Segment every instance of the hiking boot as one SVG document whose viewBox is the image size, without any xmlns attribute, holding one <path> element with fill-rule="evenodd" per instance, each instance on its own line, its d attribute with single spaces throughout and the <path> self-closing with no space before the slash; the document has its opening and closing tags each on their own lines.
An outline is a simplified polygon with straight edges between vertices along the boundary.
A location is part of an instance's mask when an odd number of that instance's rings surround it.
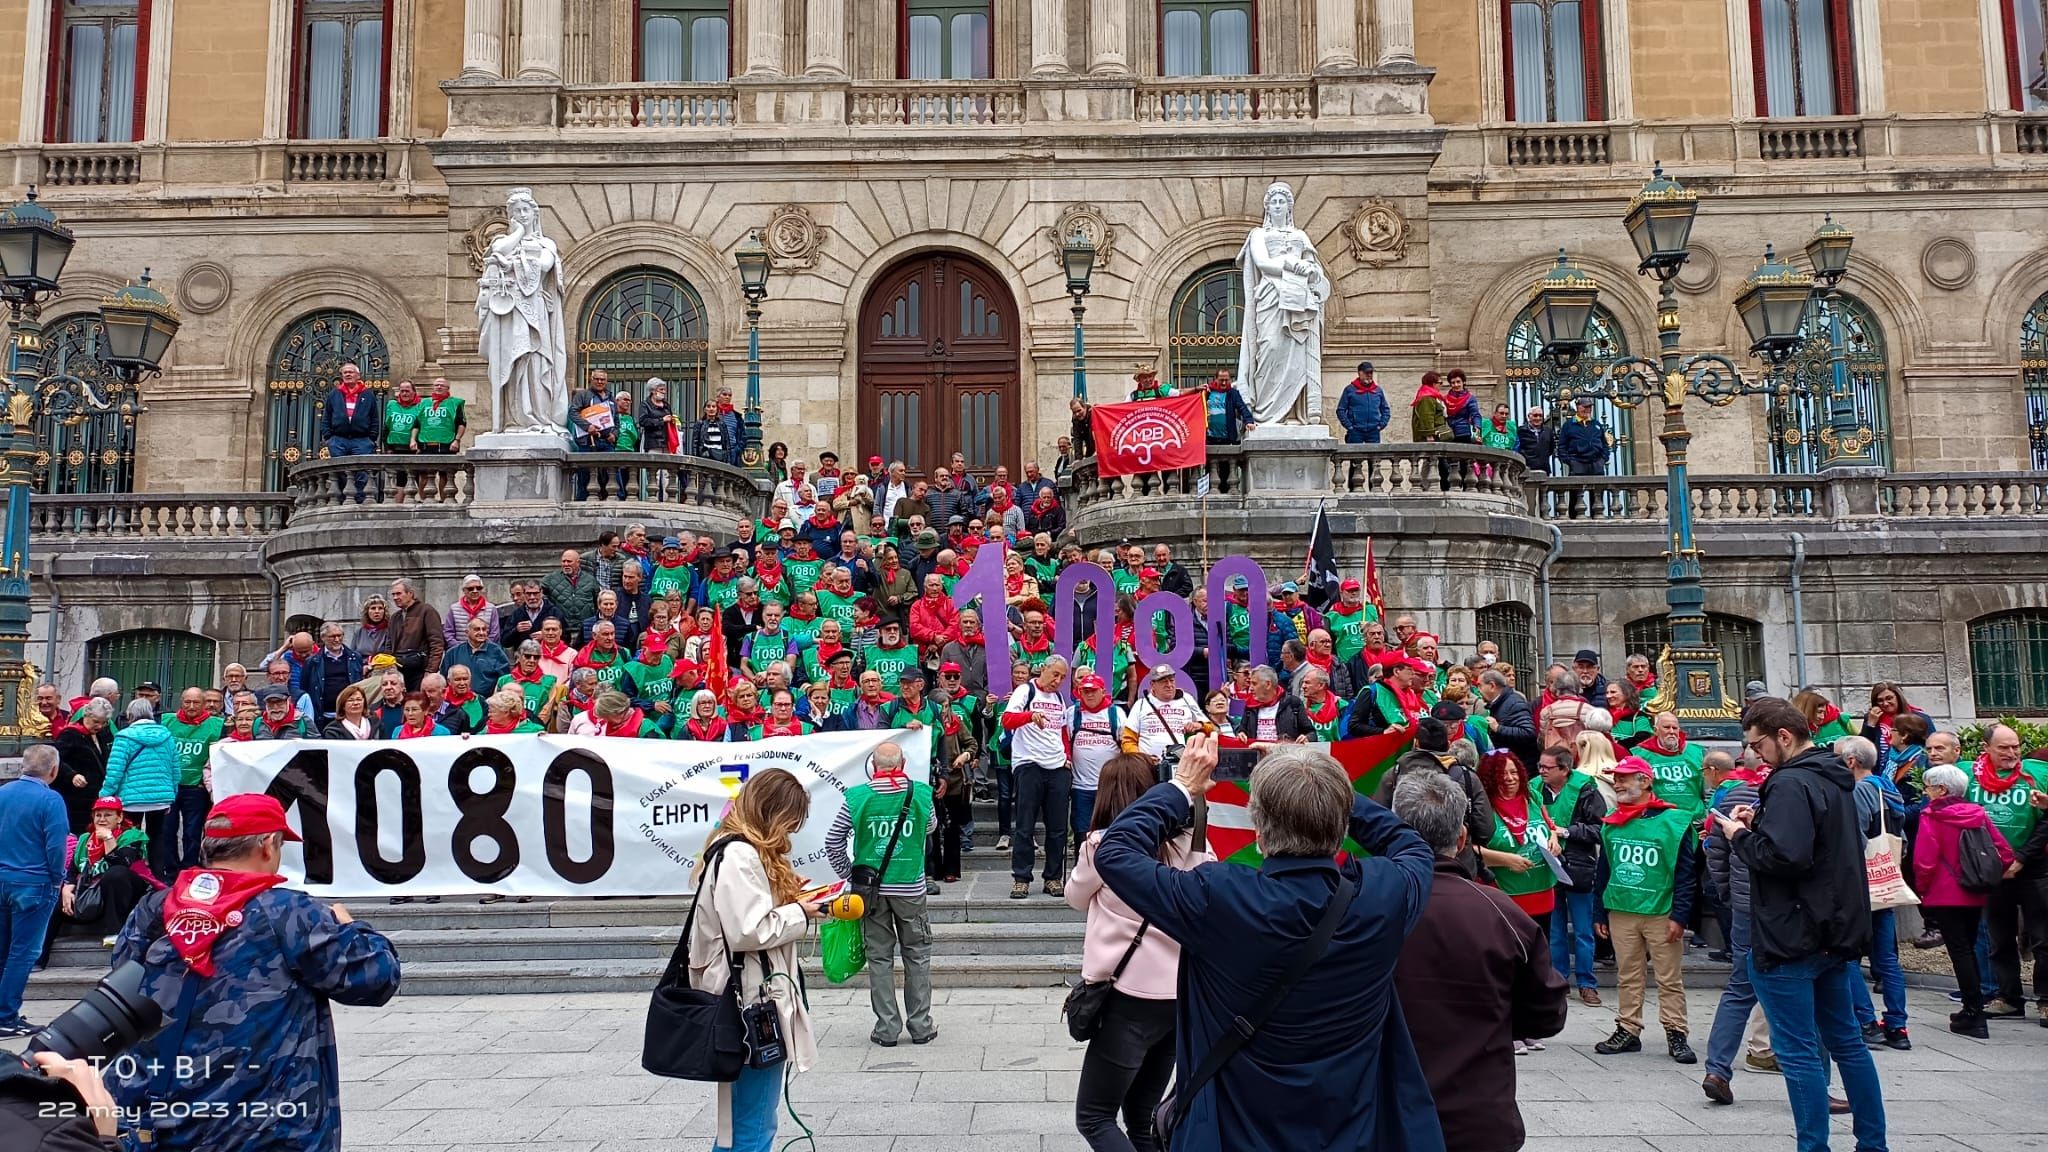
<svg viewBox="0 0 2048 1152">
<path fill-rule="evenodd" d="M 1024 900 L 1028 898 L 1030 889 L 1029 883 L 1024 881 L 1013 882 L 1010 894 L 1010 900 Z"/>
<path fill-rule="evenodd" d="M 1911 946 L 1917 950 L 1927 950 L 1944 946 L 1944 939 L 1939 929 L 1929 928 L 1911 942 Z"/>
<path fill-rule="evenodd" d="M 1639 1036 L 1618 1025 L 1613 1034 L 1607 1039 L 1597 1043 L 1594 1047 L 1595 1052 L 1602 1055 L 1610 1055 L 1639 1052 L 1643 1049 Z"/>
<path fill-rule="evenodd" d="M 1900 1051 L 1910 1051 L 1913 1047 L 1905 1027 L 1894 1028 L 1886 1027 L 1884 1031 L 1883 1046 Z"/>
<path fill-rule="evenodd" d="M 1689 1065 L 1697 1063 L 1697 1056 L 1689 1046 L 1687 1034 L 1681 1031 L 1666 1029 L 1668 1053 L 1673 1060 L 1681 1064 Z"/>
<path fill-rule="evenodd" d="M 1602 1000 L 1597 990 L 1593 988 L 1581 987 L 1578 991 L 1578 997 L 1583 1004 L 1593 1007 L 1598 1007 L 1602 1006 Z"/>
<path fill-rule="evenodd" d="M 1046 880 L 1043 886 L 1043 890 L 1047 895 L 1055 897 L 1063 897 L 1064 891 L 1063 881 L 1057 880 Z"/>
<path fill-rule="evenodd" d="M 1994 998 L 1986 1003 L 1982 1010 L 1982 1014 L 1986 1019 L 1997 1018 L 2009 1018 L 2022 1017 L 2026 1014 L 2024 1007 L 2001 998 Z"/>
<path fill-rule="evenodd" d="M 1718 1105 L 1732 1105 L 1735 1098 L 1729 1081 L 1720 1075 L 1709 1073 L 1702 1080 L 1702 1089 L 1709 1100 Z"/>
<path fill-rule="evenodd" d="M 1966 1012 L 1958 1012 L 1950 1015 L 1949 1030 L 1955 1034 L 1982 1040 L 1988 1040 L 1989 1033 L 1985 1015 Z"/>
<path fill-rule="evenodd" d="M 1861 1028 L 1861 1036 L 1867 1047 L 1878 1047 L 1883 1045 L 1885 1041 L 1885 1031 L 1880 1022 L 1874 1021 Z"/>
<path fill-rule="evenodd" d="M 1781 1071 L 1774 1053 L 1747 1053 L 1744 1057 L 1744 1066 L 1754 1072 L 1780 1075 Z"/>
</svg>

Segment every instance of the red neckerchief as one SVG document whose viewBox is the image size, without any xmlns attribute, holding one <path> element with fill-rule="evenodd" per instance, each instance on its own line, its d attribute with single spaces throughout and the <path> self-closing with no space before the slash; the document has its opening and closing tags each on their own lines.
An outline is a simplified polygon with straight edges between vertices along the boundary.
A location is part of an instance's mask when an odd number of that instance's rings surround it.
<svg viewBox="0 0 2048 1152">
<path fill-rule="evenodd" d="M 1504 434 L 1508 425 L 1508 421 L 1499 417 L 1494 417 L 1491 421 L 1493 427 L 1496 432 Z"/>
<path fill-rule="evenodd" d="M 684 726 L 691 738 L 705 742 L 719 742 L 725 740 L 726 722 L 718 717 L 714 717 L 709 720 L 689 719 Z"/>
<path fill-rule="evenodd" d="M 1988 792 L 1997 795 L 2002 795 L 2018 784 L 2023 777 L 2022 767 L 2016 764 L 2010 776 L 1999 776 L 1987 752 L 1979 756 L 1974 766 L 1973 774 L 1976 782 Z"/>
<path fill-rule="evenodd" d="M 665 555 L 658 555 L 655 560 L 655 566 L 667 570 L 671 570 L 690 566 L 690 557 L 684 556 L 671 560 Z"/>
<path fill-rule="evenodd" d="M 1323 704 L 1320 708 L 1311 705 L 1307 707 L 1307 715 L 1317 725 L 1327 725 L 1335 721 L 1339 712 L 1338 701 L 1335 692 L 1325 692 Z M 1308 704 L 1305 696 L 1303 697 L 1304 705 Z"/>
<path fill-rule="evenodd" d="M 1426 710 L 1420 689 L 1411 692 L 1405 691 L 1394 681 L 1390 679 L 1384 681 L 1404 714 L 1409 717 L 1416 717 Z"/>
<path fill-rule="evenodd" d="M 1361 613 L 1364 607 L 1364 602 L 1353 605 L 1348 605 L 1341 601 L 1325 610 L 1326 616 L 1349 616 Z"/>
<path fill-rule="evenodd" d="M 741 710 L 728 701 L 726 710 L 729 725 L 735 725 L 743 727 L 750 727 L 765 720 L 767 713 L 757 705 L 751 710 Z"/>
<path fill-rule="evenodd" d="M 344 397 L 345 410 L 348 417 L 353 417 L 359 399 L 366 386 L 359 381 L 353 389 L 345 382 L 341 382 L 340 387 Z"/>
<path fill-rule="evenodd" d="M 486 599 L 481 593 L 473 599 L 466 594 L 459 599 L 460 606 L 472 616 L 480 615 L 487 605 Z"/>
<path fill-rule="evenodd" d="M 818 666 L 822 668 L 828 665 L 831 657 L 840 651 L 844 650 L 844 645 L 839 643 L 827 643 L 819 640 L 815 645 L 816 659 Z"/>
<path fill-rule="evenodd" d="M 282 875 L 211 869 L 190 869 L 168 891 L 162 908 L 165 931 L 177 952 L 197 975 L 208 979 L 216 974 L 211 952 L 216 941 L 227 929 L 239 926 L 244 918 L 242 907 L 255 896 L 286 881 Z"/>
<path fill-rule="evenodd" d="M 754 574 L 758 582 L 765 590 L 780 589 L 784 573 L 780 565 L 769 559 L 767 553 L 763 553 L 762 558 L 757 561 Z"/>
<path fill-rule="evenodd" d="M 510 671 L 511 678 L 517 683 L 540 684 L 546 675 L 537 665 L 530 676 L 523 673 L 516 663 Z"/>
<path fill-rule="evenodd" d="M 1230 391 L 1231 385 L 1223 380 L 1213 379 L 1207 384 L 1207 390 L 1220 393 Z M 1355 378 L 1353 384 L 1359 383 Z"/>
<path fill-rule="evenodd" d="M 540 654 L 543 659 L 559 663 L 564 653 L 571 652 L 570 646 L 566 641 L 557 643 L 551 648 L 545 638 L 537 638 L 537 642 L 540 648 Z"/>
<path fill-rule="evenodd" d="M 1365 378 L 1355 376 L 1351 384 L 1353 388 L 1362 393 L 1369 393 L 1378 389 L 1376 382 L 1363 379 Z"/>
<path fill-rule="evenodd" d="M 524 722 L 524 716 L 516 716 L 509 721 L 501 722 L 494 718 L 487 720 L 485 730 L 486 734 L 512 734 L 519 725 Z"/>
<path fill-rule="evenodd" d="M 964 647 L 985 646 L 986 633 L 979 633 L 973 636 L 968 636 L 963 633 L 954 637 L 955 641 L 959 643 Z"/>
<path fill-rule="evenodd" d="M 1743 783 L 1760 788 L 1771 772 L 1768 764 L 1754 768 L 1743 766 L 1738 766 L 1729 773 L 1728 778 Z"/>
<path fill-rule="evenodd" d="M 943 701 L 937 701 L 943 717 L 942 730 L 945 735 L 957 735 L 961 730 L 961 721 L 958 712 Z"/>
<path fill-rule="evenodd" d="M 763 737 L 782 736 L 801 736 L 805 734 L 803 730 L 803 721 L 799 718 L 792 716 L 786 726 L 780 726 L 771 715 L 761 723 Z"/>
<path fill-rule="evenodd" d="M 1662 756 L 1679 756 L 1684 753 L 1687 743 L 1685 736 L 1682 731 L 1679 735 L 1679 744 L 1677 749 L 1672 751 L 1665 750 L 1661 738 L 1653 738 L 1648 745 L 1650 751 L 1654 754 Z"/>
<path fill-rule="evenodd" d="M 1630 708 L 1625 706 L 1612 711 L 1612 719 L 1617 722 L 1633 718 L 1637 714 L 1638 709 Z"/>
<path fill-rule="evenodd" d="M 1334 655 L 1328 656 L 1319 656 L 1312 652 L 1307 657 L 1306 662 L 1328 673 L 1334 674 Z"/>
<path fill-rule="evenodd" d="M 432 400 L 432 410 L 438 412 L 445 400 L 450 398 L 434 397 Z"/>
<path fill-rule="evenodd" d="M 1028 654 L 1038 654 L 1048 652 L 1052 644 L 1051 635 L 1049 631 L 1037 644 L 1032 643 L 1027 635 L 1020 634 L 1017 638 L 1019 649 Z"/>
<path fill-rule="evenodd" d="M 247 736 L 231 731 L 222 737 L 224 742 L 250 742 L 254 740 L 253 732 Z"/>
<path fill-rule="evenodd" d="M 415 728 L 402 722 L 395 737 L 401 740 L 419 738 L 431 736 L 435 727 L 433 717 L 428 716 L 423 727 Z"/>
<path fill-rule="evenodd" d="M 1653 672 L 1640 681 L 1631 676 L 1627 679 L 1640 692 L 1653 688 L 1656 683 L 1656 678 Z"/>
<path fill-rule="evenodd" d="M 1511 797 L 1492 798 L 1493 810 L 1505 826 L 1512 841 L 1518 842 L 1525 836 L 1529 821 L 1528 797 L 1525 790 Z"/>
<path fill-rule="evenodd" d="M 176 714 L 176 718 L 187 725 L 196 726 L 204 722 L 210 715 L 203 707 L 196 712 L 189 713 L 181 707 Z"/>
<path fill-rule="evenodd" d="M 1033 503 L 1033 511 L 1043 514 L 1055 508 L 1058 504 L 1057 497 L 1049 490 L 1042 490 Z"/>
<path fill-rule="evenodd" d="M 643 713 L 637 708 L 631 708 L 626 715 L 615 724 L 601 719 L 597 721 L 600 735 L 631 738 L 638 736 L 644 719 Z"/>
<path fill-rule="evenodd" d="M 1434 385 L 1426 384 L 1419 385 L 1415 398 L 1411 403 L 1411 407 L 1417 406 L 1426 399 L 1433 399 L 1443 404 L 1448 412 L 1449 404 L 1445 396 Z"/>
<path fill-rule="evenodd" d="M 736 411 L 735 407 L 730 401 L 721 401 L 717 403 L 716 411 L 721 414 L 731 413 Z"/>
<path fill-rule="evenodd" d="M 574 667 L 609 668 L 619 663 L 623 653 L 616 645 L 607 659 L 598 660 L 594 642 L 578 653 L 574 662 Z"/>
<path fill-rule="evenodd" d="M 1617 810 L 1602 819 L 1605 824 L 1618 826 L 1637 818 L 1663 810 L 1672 809 L 1673 805 L 1651 794 L 1648 799 L 1638 804 L 1617 806 Z"/>
<path fill-rule="evenodd" d="M 1013 597 L 1021 596 L 1025 580 L 1029 579 L 1028 573 L 1020 572 L 1012 576 L 1006 578 L 1006 595 Z"/>
<path fill-rule="evenodd" d="M 811 521 L 815 526 L 822 527 L 838 523 L 828 503 L 820 502 L 815 508 Z"/>
<path fill-rule="evenodd" d="M 788 614 L 790 618 L 806 622 L 817 621 L 819 613 L 815 610 L 811 610 L 809 615 L 805 615 L 800 604 L 792 604 Z"/>
<path fill-rule="evenodd" d="M 299 718 L 296 709 L 295 703 L 288 702 L 289 711 L 282 721 L 272 722 L 265 716 L 264 721 L 274 733 L 281 732 L 297 723 Z"/>
<path fill-rule="evenodd" d="M 476 695 L 473 690 L 462 692 L 459 696 L 452 686 L 446 690 L 444 701 L 453 708 L 460 708 L 466 705 L 471 700 L 476 699 Z"/>
<path fill-rule="evenodd" d="M 856 687 L 856 682 L 851 677 L 849 672 L 847 679 L 841 681 L 835 672 L 828 682 L 832 688 L 842 691 Z"/>
</svg>

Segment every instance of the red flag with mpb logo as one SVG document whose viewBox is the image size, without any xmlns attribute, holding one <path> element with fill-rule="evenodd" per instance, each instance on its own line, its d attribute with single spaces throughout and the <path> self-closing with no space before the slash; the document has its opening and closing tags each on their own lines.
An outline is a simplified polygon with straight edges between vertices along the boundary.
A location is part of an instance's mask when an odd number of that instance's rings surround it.
<svg viewBox="0 0 2048 1152">
<path fill-rule="evenodd" d="M 1095 405 L 1091 411 L 1099 475 L 1106 477 L 1199 467 L 1206 463 L 1206 408 L 1202 392 L 1191 392 L 1167 398 L 1132 402 Z"/>
</svg>

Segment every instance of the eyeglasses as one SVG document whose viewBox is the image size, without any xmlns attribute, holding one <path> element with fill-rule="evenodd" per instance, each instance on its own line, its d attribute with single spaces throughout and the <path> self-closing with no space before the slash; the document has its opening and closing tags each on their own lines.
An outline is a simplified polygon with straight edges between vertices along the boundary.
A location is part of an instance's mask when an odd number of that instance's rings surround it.
<svg viewBox="0 0 2048 1152">
<path fill-rule="evenodd" d="M 1762 745 L 1770 738 L 1767 736 L 1753 739 L 1745 738 L 1742 742 L 1741 746 L 1745 751 L 1756 752 L 1760 753 Z"/>
</svg>

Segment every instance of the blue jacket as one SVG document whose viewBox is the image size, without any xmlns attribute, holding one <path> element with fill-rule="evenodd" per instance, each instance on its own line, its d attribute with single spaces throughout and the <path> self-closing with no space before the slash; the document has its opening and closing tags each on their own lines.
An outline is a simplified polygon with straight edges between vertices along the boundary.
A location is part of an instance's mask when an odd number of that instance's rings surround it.
<svg viewBox="0 0 2048 1152">
<path fill-rule="evenodd" d="M 1606 428 L 1597 420 L 1583 421 L 1573 418 L 1563 422 L 1559 428 L 1555 453 L 1557 458 L 1565 464 L 1570 475 L 1601 475 L 1608 461 L 1610 451 L 1606 438 Z"/>
<path fill-rule="evenodd" d="M 400 986 L 400 962 L 390 940 L 360 922 L 342 926 L 324 904 L 289 888 L 275 887 L 254 896 L 243 907 L 244 921 L 217 939 L 211 953 L 216 975 L 200 980 L 190 1005 L 183 1043 L 171 1050 L 177 1008 L 189 969 L 161 929 L 163 892 L 146 897 L 121 929 L 112 957 L 113 968 L 136 959 L 146 968 L 140 991 L 163 1008 L 169 1029 L 132 1047 L 133 1059 L 110 1064 L 106 1079 L 115 1101 L 125 1110 L 146 1109 L 152 1094 L 191 1104 L 190 1117 L 159 1118 L 154 1148 L 163 1152 L 262 1152 L 338 1152 L 341 1146 L 340 1078 L 330 1000 L 363 1007 L 386 1004 Z M 166 1087 L 152 1093 L 152 1063 L 168 1065 L 177 1052 L 214 1054 L 180 1081 L 165 1072 Z M 124 1133 L 123 1148 L 135 1149 L 131 1134 Z"/>
<path fill-rule="evenodd" d="M 1253 1038 L 1195 1099 L 1172 1145 L 1175 1152 L 1293 1152 L 1304 1149 L 1371 1149 L 1375 1152 L 1442 1152 L 1445 1146 L 1431 1094 L 1394 991 L 1393 973 L 1405 939 L 1423 913 L 1433 883 L 1434 857 L 1425 841 L 1384 807 L 1354 795 L 1349 833 L 1370 856 L 1349 858 L 1340 868 L 1358 885 L 1356 895 L 1327 950 Z M 1190 801 L 1176 784 L 1152 788 L 1111 823 L 1097 849 L 1094 861 L 1106 884 L 1135 912 L 1181 944 L 1180 997 L 1177 1003 L 1176 1070 L 1182 1081 L 1311 934 L 1338 881 L 1339 867 L 1332 858 L 1271 857 L 1258 868 L 1215 862 L 1184 872 L 1158 863 L 1161 844 L 1190 823 Z"/>
<path fill-rule="evenodd" d="M 133 723 L 116 733 L 109 754 L 107 773 L 100 795 L 120 798 L 125 808 L 169 805 L 175 800 L 179 777 L 175 735 L 159 722 L 153 720 Z"/>
<path fill-rule="evenodd" d="M 54 891 L 61 884 L 66 873 L 66 846 L 69 828 L 65 803 L 55 790 L 39 779 L 25 776 L 0 787 L 0 885 L 41 886 Z"/>
<path fill-rule="evenodd" d="M 1376 383 L 1363 390 L 1358 389 L 1355 380 L 1341 392 L 1336 413 L 1341 427 L 1347 433 L 1346 440 L 1352 443 L 1376 443 L 1390 422 L 1391 414 L 1384 392 Z M 1361 434 L 1354 439 L 1352 433 Z"/>
<path fill-rule="evenodd" d="M 1456 397 L 1448 392 L 1444 393 L 1447 419 L 1454 438 L 1459 441 L 1474 442 L 1478 441 L 1478 429 L 1484 418 L 1476 395 L 1468 389 L 1464 394 L 1463 403 L 1459 403 Z"/>
<path fill-rule="evenodd" d="M 348 416 L 345 397 L 340 387 L 329 390 L 322 414 L 321 433 L 323 438 L 367 439 L 380 448 L 382 398 L 379 393 L 366 387 L 358 396 L 353 418 Z"/>
</svg>

